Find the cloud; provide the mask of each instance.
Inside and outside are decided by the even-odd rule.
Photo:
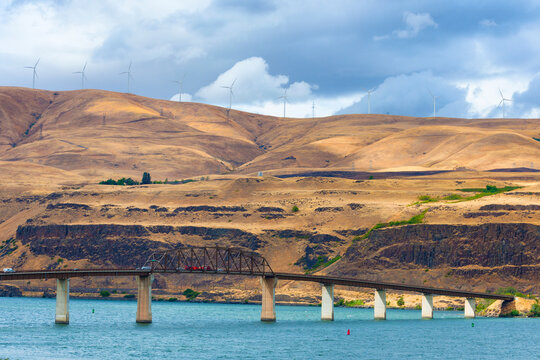
[[[391,35],[401,39],[415,38],[422,30],[430,27],[437,28],[438,25],[433,19],[429,13],[413,13],[409,11],[405,11],[403,15],[403,21],[405,24],[405,29],[394,30]],[[388,39],[392,36],[388,35],[383,35],[381,36],[375,36],[372,38],[376,41]]]
[[[215,81],[208,85],[203,87],[196,92],[195,97],[205,102],[224,105],[229,103],[229,90],[223,87],[230,86],[234,81],[233,92],[233,102],[237,104],[259,103],[261,104],[267,101],[272,101],[283,95],[285,89],[287,89],[287,95],[291,102],[304,100],[311,95],[316,86],[308,84],[307,82],[302,81],[289,84],[289,77],[285,75],[270,75],[267,62],[263,58],[257,57],[251,57],[236,63],[229,69],[219,75]]]
[[[479,22],[479,24],[483,27],[492,27],[497,26],[497,24],[494,20],[488,19],[484,19]]]
[[[426,71],[405,75],[401,75],[387,78],[371,94],[371,113],[413,116],[433,116],[433,101],[430,92],[436,97],[436,116],[467,117],[469,112],[469,105],[466,99],[467,90],[449,83],[442,78],[433,75],[431,71]],[[367,113],[368,97],[364,96],[361,100],[346,108],[340,110],[338,114],[359,113]]]

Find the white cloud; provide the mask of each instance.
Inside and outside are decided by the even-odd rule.
[[[263,58],[257,57],[252,57],[238,62],[229,69],[218,76],[216,80],[198,90],[195,95],[194,100],[228,107],[229,99],[229,90],[223,86],[230,86],[234,80],[232,108],[240,110],[267,115],[283,116],[283,94],[287,89],[286,117],[312,117],[312,107],[314,100],[316,107],[316,116],[328,116],[333,114],[341,108],[350,105],[359,98],[358,94],[336,96],[323,98],[316,96],[313,92],[318,86],[302,81],[289,83],[289,77],[285,75],[273,75],[269,73],[269,66]]]
[[[488,19],[484,19],[479,22],[479,24],[483,27],[492,27],[497,26],[497,24],[494,20]]]
[[[284,90],[287,89],[287,95],[292,103],[310,97],[315,86],[302,81],[289,84],[289,78],[285,75],[270,75],[268,65],[265,60],[259,57],[252,57],[238,62],[233,66],[218,76],[216,80],[210,84],[198,90],[195,96],[205,102],[224,105],[228,104],[229,98],[229,90],[223,87],[230,86],[234,81],[233,92],[233,103],[238,104],[262,104],[268,101],[272,101],[283,95]]]
[[[399,38],[410,38],[415,37],[424,29],[430,27],[437,28],[438,24],[434,21],[429,13],[413,13],[408,11],[403,14],[403,20],[406,24],[406,28],[404,29],[394,31],[393,34]]]
[[[181,98],[182,102],[191,102],[193,98],[191,94],[182,92],[182,96]],[[179,94],[177,94],[179,93],[175,94],[168,100],[173,101],[179,101]]]

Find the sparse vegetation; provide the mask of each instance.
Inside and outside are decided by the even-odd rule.
[[[200,292],[195,291],[189,288],[182,293],[186,298],[188,301],[192,301],[194,299],[199,295],[200,295]]]
[[[150,173],[146,172],[144,172],[142,176],[141,183],[142,184],[151,184],[151,178]]]
[[[533,304],[529,313],[528,316],[533,317],[540,317],[540,304],[536,303],[537,304]]]
[[[335,306],[340,307],[344,306],[345,307],[353,307],[364,306],[365,304],[364,300],[360,299],[348,301],[346,301],[342,298],[340,298],[336,303],[335,301]]]
[[[384,223],[378,223],[364,234],[362,236],[356,237],[354,237],[359,239],[356,241],[368,238],[372,231],[377,229],[396,226],[422,223],[425,215],[429,209],[427,209],[407,220],[399,221],[395,221]],[[353,241],[355,241],[354,238]]]
[[[406,304],[405,303],[403,296],[400,296],[397,301],[396,304],[401,307],[402,307]]]
[[[305,266],[304,269],[306,274],[312,273],[316,271],[321,270],[329,266],[339,260],[342,256],[338,255],[336,257],[328,259],[328,258],[323,256],[319,256],[318,255],[317,260],[313,266],[309,267]]]
[[[471,188],[457,189],[458,191],[467,192],[473,192],[477,193],[477,194],[459,199],[458,201],[466,201],[473,200],[487,196],[494,195],[510,191],[521,188],[520,186],[506,186],[502,188],[498,188],[495,186],[490,185],[486,185],[486,188]]]
[[[299,211],[299,208],[295,205],[294,205],[291,210],[294,214],[295,213]]]
[[[99,184],[104,185],[118,185],[122,186],[129,185],[127,186],[135,185],[139,185],[139,182],[136,181],[131,178],[124,178],[123,176],[123,178],[116,180],[111,179],[111,178],[107,180],[99,182]]]

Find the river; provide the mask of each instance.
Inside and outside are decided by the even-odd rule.
[[[514,318],[488,318],[464,319],[462,312],[436,311],[434,320],[420,320],[420,310],[387,310],[387,321],[373,321],[373,309],[335,308],[335,322],[321,322],[319,307],[292,306],[277,306],[277,323],[260,323],[260,306],[254,305],[153,302],[153,324],[135,324],[136,301],[70,300],[70,325],[54,325],[55,300],[36,298],[0,298],[0,358],[19,359],[240,359],[507,359],[540,359],[540,319]]]

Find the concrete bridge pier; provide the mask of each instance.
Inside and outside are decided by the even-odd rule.
[[[57,279],[56,303],[56,307],[55,324],[69,324],[69,279],[68,278],[64,279]]]
[[[261,277],[262,295],[261,321],[268,322],[272,322],[276,321],[275,302],[275,289],[278,281],[276,277]]]
[[[378,288],[375,292],[374,311],[374,319],[377,320],[385,320],[386,318],[386,290],[378,290]]]
[[[321,314],[321,320],[334,321],[334,284],[322,284],[322,291]]]
[[[154,279],[154,275],[147,275],[143,276],[137,276],[138,291],[137,300],[137,306],[136,323],[152,323],[152,312],[151,308],[152,294],[152,290],[151,285]]]
[[[476,307],[475,302],[475,298],[466,298],[465,300],[464,313],[464,317],[467,318],[475,318],[475,309]]]
[[[422,303],[421,307],[422,311],[422,319],[433,319],[433,295],[429,294],[422,294]]]

